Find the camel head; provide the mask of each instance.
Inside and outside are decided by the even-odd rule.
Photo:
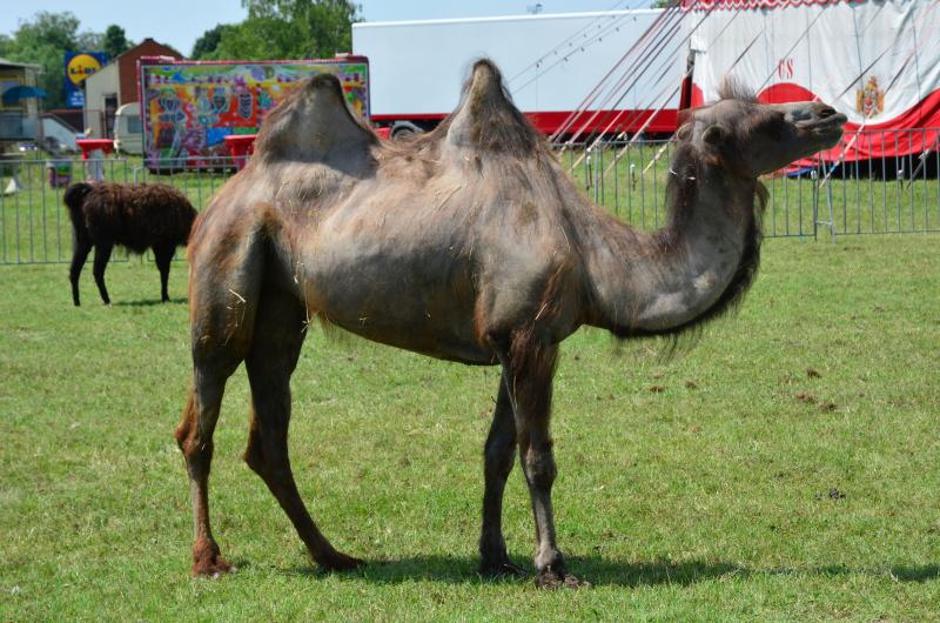
[[[841,138],[847,117],[826,104],[818,102],[802,102],[770,105],[758,103],[752,94],[746,92],[732,82],[726,81],[720,91],[720,99],[715,103],[692,111],[679,132],[679,139],[688,139],[714,162],[719,162],[730,172],[744,177],[753,178],[775,171],[795,161],[836,145]]]

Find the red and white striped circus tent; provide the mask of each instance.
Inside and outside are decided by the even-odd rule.
[[[857,160],[908,155],[936,148],[940,139],[940,0],[683,0],[685,26],[694,60],[690,93],[693,106],[715,99],[720,81],[728,74],[754,91],[760,101],[771,103],[820,99],[848,115],[845,143],[822,156],[827,160]]]

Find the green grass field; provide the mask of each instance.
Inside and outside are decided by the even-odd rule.
[[[108,275],[114,307],[100,306],[89,272],[82,279],[84,308],[71,307],[65,265],[0,266],[0,621],[199,620],[662,620],[923,621],[940,619],[940,383],[940,236],[844,237],[837,242],[766,241],[762,273],[738,315],[718,321],[668,360],[669,343],[654,340],[619,344],[599,331],[582,330],[565,343],[556,381],[554,431],[559,472],[554,495],[560,542],[574,572],[594,585],[579,591],[539,592],[531,580],[487,581],[475,575],[482,480],[482,447],[497,387],[498,371],[444,363],[350,338],[327,338],[317,329],[308,339],[295,377],[291,453],[301,490],[322,528],[337,546],[370,562],[363,572],[321,575],[312,565],[282,510],[240,458],[247,436],[247,382],[241,369],[230,383],[218,429],[211,492],[213,524],[224,553],[240,570],[217,581],[189,578],[191,521],[187,476],[172,436],[189,378],[185,262],[173,265],[170,304],[158,305],[158,271],[140,260],[111,264]],[[528,565],[534,540],[528,497],[517,466],[507,487],[505,528],[511,556]]]

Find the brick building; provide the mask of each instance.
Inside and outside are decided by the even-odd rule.
[[[102,138],[113,138],[114,112],[122,105],[138,101],[137,60],[144,56],[167,56],[178,60],[184,58],[178,51],[151,38],[147,38],[139,44],[120,55],[100,70],[90,76],[84,81],[85,99],[84,117],[86,128],[91,130],[91,136]]]

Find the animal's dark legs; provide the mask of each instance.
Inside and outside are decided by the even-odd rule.
[[[169,302],[168,287],[168,279],[171,263],[175,250],[175,246],[163,247],[154,245],[153,250],[156,264],[160,273],[161,287],[161,302]]]
[[[245,461],[264,481],[290,519],[316,562],[325,569],[336,570],[350,569],[360,565],[362,561],[338,552],[322,534],[308,512],[298,492],[289,461],[287,444],[291,402],[289,381],[296,364],[303,340],[305,315],[303,306],[290,296],[266,290],[262,292],[261,303],[256,317],[255,338],[245,362],[252,394],[252,414],[248,445],[245,454]]]
[[[507,478],[513,465],[517,440],[514,416],[507,386],[507,378],[504,373],[500,381],[497,401],[490,430],[485,446],[484,461],[485,486],[483,504],[483,519],[479,546],[481,557],[480,572],[485,575],[519,574],[523,571],[509,560],[501,527],[503,494]]]
[[[102,299],[104,303],[109,305],[110,301],[104,279],[105,270],[114,245],[107,243],[100,243],[95,245],[95,254],[93,266],[93,273],[95,281]]]
[[[520,460],[530,494],[536,529],[536,550],[534,561],[538,573],[537,584],[542,587],[577,586],[581,583],[568,573],[563,555],[557,547],[551,498],[551,489],[557,473],[552,450],[552,442],[549,431],[553,378],[558,346],[539,343],[532,333],[522,332],[514,339],[507,354],[501,356],[514,413]]]
[[[194,383],[180,423],[175,434],[178,444],[184,455],[189,476],[194,519],[194,534],[192,575],[216,575],[230,570],[230,565],[221,557],[219,548],[213,537],[210,526],[208,500],[208,482],[213,452],[212,438],[219,412],[225,381],[231,372],[219,374],[207,366],[201,366],[197,363],[194,373]]]
[[[92,248],[91,242],[86,238],[76,233],[73,237],[73,257],[71,263],[69,274],[72,292],[73,302],[75,306],[80,306],[79,284],[79,280],[82,269]]]

